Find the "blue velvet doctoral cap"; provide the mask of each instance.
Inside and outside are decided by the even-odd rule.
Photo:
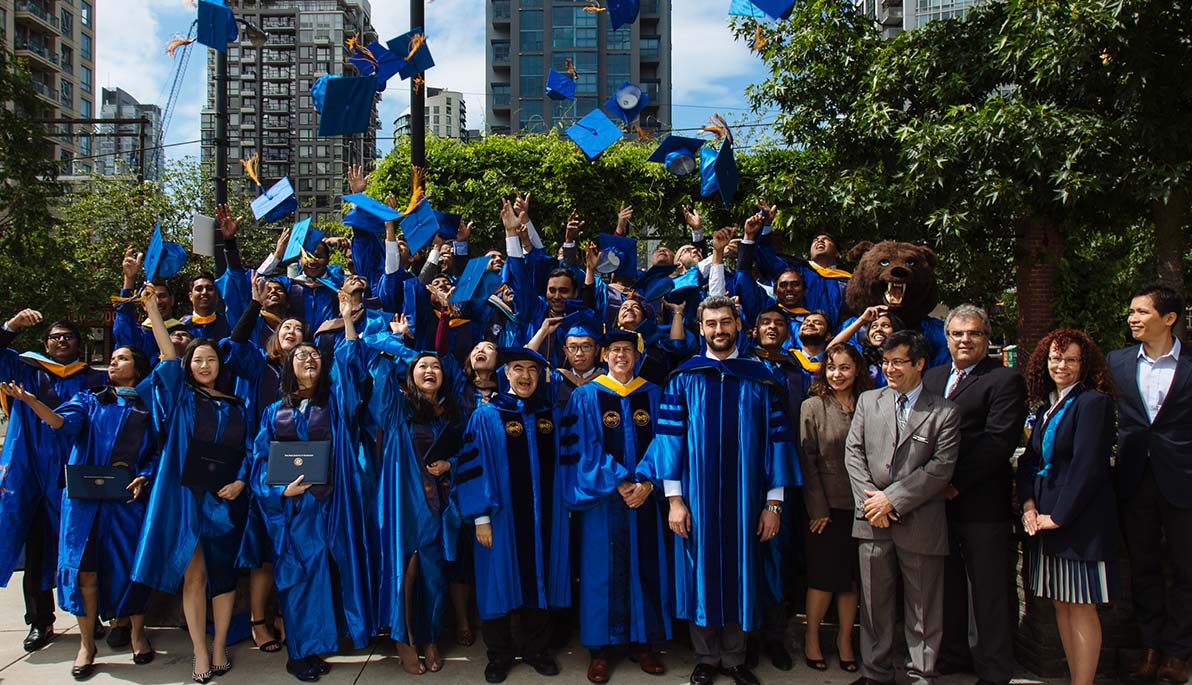
[[[144,258],[144,266],[147,282],[171,277],[177,274],[185,264],[188,256],[186,250],[182,245],[164,241],[159,224],[156,224]]]
[[[238,29],[234,13],[224,0],[199,0],[197,18],[197,34],[196,41],[203,45],[221,52],[226,52],[228,43],[234,41],[238,38]]]
[[[414,211],[406,215],[402,220],[400,225],[411,254],[416,253],[433,240],[435,234],[439,229],[439,222],[434,210],[428,201],[424,199],[417,206]]]
[[[680,176],[685,176],[695,171],[699,165],[696,157],[704,144],[704,139],[691,138],[675,135],[667,135],[646,161],[663,164],[670,173]]]
[[[650,99],[640,87],[626,80],[616,90],[605,103],[604,107],[618,117],[623,120],[626,125],[632,122],[649,103]]]
[[[661,298],[672,291],[674,287],[674,280],[669,276],[677,267],[673,264],[668,265],[660,264],[652,267],[642,274],[634,284],[633,289],[640,298],[648,302]]]
[[[303,250],[312,255],[324,238],[324,234],[319,230],[310,226],[311,221],[309,217],[298,222],[293,226],[288,243],[284,252],[282,262],[287,264],[300,258]]]
[[[406,63],[398,71],[403,80],[410,78],[433,67],[435,63],[425,40],[422,27],[415,27],[410,31],[394,38],[387,42],[387,49]],[[415,35],[420,35],[421,45],[410,55],[411,44]]]
[[[707,197],[718,193],[725,207],[730,207],[739,182],[739,175],[735,162],[731,138],[725,138],[717,151],[711,148],[701,148],[700,153],[701,183],[701,195]]]
[[[593,160],[623,137],[621,129],[601,111],[597,109],[587,114],[566,130],[568,137],[577,144],[587,159]]]
[[[611,24],[612,30],[616,30],[625,25],[631,24],[637,19],[640,6],[640,0],[607,0],[607,10]]]
[[[492,256],[487,255],[469,259],[449,300],[449,304],[463,304],[469,302],[482,302],[490,297],[500,286],[502,282],[499,273],[488,269]]]
[[[284,177],[252,201],[251,207],[255,220],[266,224],[278,221],[293,213],[297,208],[298,204],[292,185],[287,177]]]
[[[560,100],[569,99],[574,100],[577,86],[576,82],[572,78],[553,69],[548,72],[545,89],[545,93],[553,100]]]
[[[637,238],[621,236],[614,234],[598,234],[597,239],[599,251],[603,253],[610,252],[618,258],[620,264],[611,272],[618,275],[637,276]]]
[[[754,5],[772,19],[776,20],[789,18],[796,0],[750,0]]]
[[[402,217],[401,213],[385,204],[363,193],[344,195],[340,198],[344,202],[354,203],[355,207],[344,217],[343,224],[356,229],[375,234],[384,234],[386,221],[395,221]]]
[[[376,40],[361,48],[357,46],[352,49],[348,57],[348,61],[355,65],[363,76],[377,76],[377,92],[383,92],[388,80],[398,73],[406,63],[403,56],[396,55],[391,52],[383,45]]]
[[[370,128],[377,81],[376,76],[323,76],[312,85],[311,93],[316,109],[320,113],[318,125],[318,137],[324,137],[353,134],[366,132]],[[315,90],[321,90],[321,108],[319,95]]]
[[[502,366],[515,361],[526,361],[538,364],[540,369],[546,369],[549,365],[547,360],[538,353],[533,350],[523,347],[513,347],[509,348],[500,348],[497,350],[498,358],[498,363]]]

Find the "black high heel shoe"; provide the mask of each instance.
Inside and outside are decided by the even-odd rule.
[[[212,661],[212,672],[214,676],[223,676],[232,670],[233,663],[225,647],[224,651],[223,651],[226,663],[221,666],[217,666]]]
[[[137,665],[146,665],[152,662],[155,657],[155,651],[152,645],[146,637],[146,642],[148,645],[148,651],[140,653],[134,652],[133,655],[133,662]]]
[[[202,674],[195,672],[196,659],[192,656],[192,680],[197,683],[204,685],[211,680],[213,673],[212,669],[210,668]]]

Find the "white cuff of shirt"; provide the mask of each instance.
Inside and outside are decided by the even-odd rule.
[[[539,250],[543,249],[544,245],[531,219],[527,223],[527,230],[530,241],[534,248]]]
[[[258,274],[265,276],[271,275],[280,262],[274,253],[270,253],[263,261],[257,270]]]
[[[755,241],[751,239],[745,239],[743,238],[740,242],[740,244],[746,245],[750,245],[755,244]]]
[[[770,225],[765,225],[767,226],[763,226],[761,234],[764,235],[768,234],[772,232],[772,226]]]
[[[710,265],[708,280],[708,292],[709,296],[721,296],[726,295],[726,282],[725,267],[723,263],[715,264]]]
[[[692,243],[700,243],[703,239],[703,234],[702,229],[698,230],[692,230],[691,233]]]
[[[440,256],[438,248],[432,248],[431,252],[429,253],[427,258],[427,262],[433,264],[437,264]]]
[[[779,488],[775,488],[768,491],[766,497],[767,501],[784,501],[784,489],[780,487]]]
[[[509,258],[521,258],[525,255],[520,238],[517,236],[506,236],[506,256]]]
[[[574,242],[566,242],[564,243],[563,244],[563,248],[566,249],[576,248],[576,243]]]
[[[701,275],[707,277],[709,272],[709,268],[712,263],[712,257],[713,256],[709,255],[699,262],[697,266]]]
[[[681,481],[677,480],[664,480],[663,483],[664,495],[667,497],[678,496],[682,497],[682,490]]]
[[[491,520],[489,516],[480,516],[475,519],[474,524],[477,526],[485,524],[490,524]]]
[[[454,254],[459,255],[468,255],[468,242],[453,241]]]
[[[385,240],[385,274],[391,274],[396,272],[401,268],[400,261],[400,252],[397,240]]]

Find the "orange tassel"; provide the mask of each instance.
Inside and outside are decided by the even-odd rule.
[[[407,62],[411,61],[417,51],[425,45],[425,39],[424,34],[419,33],[413,35],[410,40],[408,53],[405,58]]]
[[[574,66],[573,59],[569,57],[565,59],[564,66],[564,70],[570,75],[573,80],[578,80],[578,74]]]
[[[255,152],[253,156],[246,160],[240,160],[240,162],[244,168],[245,172],[258,186],[262,186],[258,176],[259,162],[259,155]]]
[[[755,26],[755,37],[753,47],[754,50],[759,52],[767,45],[768,41],[762,34],[761,24],[758,22]]]
[[[639,139],[645,141],[653,140],[654,138],[655,129],[643,129],[639,124],[633,124],[633,130],[639,135]]]
[[[363,58],[373,65],[375,68],[379,67],[378,61],[369,49],[357,41],[355,37],[347,39],[346,44],[349,56],[357,55]]]
[[[583,11],[588,12],[595,13],[602,12],[606,11],[606,8],[600,6],[598,0],[588,0],[589,4],[583,8]]]
[[[726,139],[732,143],[732,133],[722,116],[718,114],[713,114],[708,125],[701,128],[701,132],[706,132],[711,133],[719,139]]]
[[[189,45],[195,42],[196,38],[185,38],[176,35],[173,39],[168,42],[166,50],[167,54],[172,57],[177,49],[182,46]]]
[[[413,82],[414,88],[415,93],[421,92],[421,89],[425,81],[422,75],[414,76]]]
[[[412,191],[410,200],[402,214],[407,215],[413,213],[418,206],[425,198],[424,180],[425,180],[424,170],[420,167],[411,167],[412,175]]]

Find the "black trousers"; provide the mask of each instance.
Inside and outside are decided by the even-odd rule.
[[[1008,683],[1012,676],[1014,661],[1011,639],[1012,622],[1011,612],[1013,569],[1009,562],[1011,522],[948,522],[951,554],[946,562],[944,580],[944,624],[939,661],[956,668],[967,667],[970,663],[978,678],[996,683]]]
[[[1186,659],[1192,654],[1192,510],[1178,508],[1169,503],[1159,490],[1149,465],[1139,486],[1132,496],[1120,502],[1122,528],[1128,549],[1134,613],[1141,632],[1143,645],[1169,656]],[[1170,563],[1173,575],[1171,587],[1165,585],[1163,562]]]
[[[38,502],[27,535],[25,545],[25,559],[23,579],[23,590],[25,606],[25,624],[32,626],[47,626],[55,623],[53,591],[41,589],[42,571],[48,544],[57,539],[57,534],[51,534],[48,515],[44,502]]]
[[[551,621],[549,611],[542,609],[524,607],[516,610],[520,621],[521,647],[520,653],[523,657],[537,655],[547,652],[549,646]],[[512,613],[496,619],[487,619],[482,621],[482,633],[487,650],[487,655],[490,662],[512,662],[519,654],[513,633],[511,621]]]
[[[718,628],[701,627],[691,620],[689,627],[693,649],[698,663],[731,668],[744,664],[746,660],[746,637],[740,625],[730,625]]]

